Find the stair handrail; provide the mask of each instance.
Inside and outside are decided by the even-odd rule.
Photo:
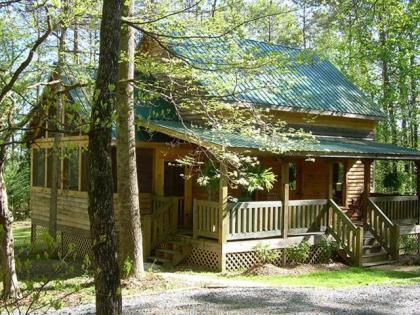
[[[345,251],[355,265],[360,266],[362,265],[363,247],[363,228],[355,225],[351,220],[334,201],[335,200],[329,199],[330,211],[328,221],[328,232],[332,235]]]
[[[150,215],[151,219],[151,240],[152,248],[158,245],[167,238],[167,236],[171,234],[176,232],[177,226],[177,213],[173,209],[175,205],[175,200],[171,197],[153,196],[153,207],[154,205],[153,213]]]
[[[373,234],[375,238],[381,245],[394,259],[398,259],[399,253],[399,238],[400,234],[399,230],[399,226],[391,221],[373,200],[369,198],[368,200],[367,215],[367,227],[369,231]]]

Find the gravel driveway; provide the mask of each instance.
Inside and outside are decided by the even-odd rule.
[[[145,295],[124,300],[124,314],[160,314],[164,315],[181,314],[344,314],[420,314],[420,285],[414,286],[370,286],[354,288],[338,289],[310,288],[301,287],[263,288],[259,287],[249,288],[206,288],[182,290],[177,290],[156,294]],[[74,309],[70,312],[61,311],[60,313],[66,313],[79,314],[92,312],[92,306],[88,308]]]

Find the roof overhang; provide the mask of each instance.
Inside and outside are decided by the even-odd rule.
[[[301,150],[286,150],[280,155],[289,156],[294,156],[336,158],[373,159],[380,160],[420,160],[420,151],[413,149],[401,147],[396,145],[379,143],[372,140],[338,137],[316,136],[316,144],[311,145],[309,149]],[[210,149],[240,151],[268,152],[258,140],[251,139],[242,135],[224,132],[219,130],[211,130],[178,121],[150,120],[152,121],[142,121],[139,125],[151,131],[160,133]]]

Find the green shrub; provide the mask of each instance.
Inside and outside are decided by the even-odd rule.
[[[310,251],[311,251],[311,247],[309,243],[306,241],[304,241],[301,243],[285,249],[287,255],[289,259],[292,263],[305,263],[309,257]]]
[[[413,238],[408,235],[404,235],[402,236],[401,237],[401,243],[404,254],[409,255],[413,255],[417,254],[420,248],[420,242]]]
[[[9,206],[10,210],[13,214],[14,218],[18,220],[22,220],[29,217],[30,174],[29,163],[30,161],[23,157],[15,161],[11,161],[6,164],[5,173],[5,178],[7,190]]]
[[[269,244],[265,244],[259,243],[255,248],[258,256],[262,264],[273,264],[278,257],[279,256],[278,252],[270,248]]]
[[[322,236],[322,237],[318,246],[321,250],[320,257],[320,262],[323,263],[330,263],[338,247],[336,242],[329,239],[325,236]]]

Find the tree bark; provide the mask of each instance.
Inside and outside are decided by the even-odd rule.
[[[142,236],[140,216],[139,196],[139,192],[137,176],[135,128],[133,86],[129,83],[134,77],[134,71],[135,67],[134,63],[135,51],[134,29],[126,24],[123,24],[121,28],[120,48],[122,59],[119,65],[119,83],[117,89],[117,97],[116,105],[117,115],[117,132],[118,136],[117,140],[118,190],[120,214],[119,240],[120,250],[120,263],[121,267],[128,259],[132,264],[132,276],[136,278],[141,278],[144,273],[143,259]],[[125,16],[132,16],[134,7],[132,0],[125,2],[123,10]]]
[[[122,312],[120,273],[118,262],[116,230],[113,208],[113,183],[110,152],[112,124],[112,115],[115,102],[115,89],[117,81],[122,0],[104,0],[102,10],[99,63],[92,107],[89,136],[88,155],[89,189],[88,188],[89,202],[88,209],[90,221],[90,225],[95,272],[96,314],[118,314]]]
[[[51,156],[52,162],[50,202],[49,215],[49,233],[56,241],[57,235],[57,222],[58,200],[58,190],[61,186],[61,179],[60,146],[62,134],[59,130],[60,127],[63,122],[62,119],[63,109],[62,84],[58,83],[56,86],[57,91],[54,91],[56,104],[54,104],[56,110],[55,121],[52,126],[55,129],[53,146],[51,152]],[[56,79],[60,80],[62,71],[63,59],[63,55],[65,47],[66,28],[62,28],[61,31],[58,52],[58,61],[56,71],[55,70]]]
[[[17,277],[15,266],[14,247],[14,242],[12,228],[13,216],[8,207],[8,201],[6,188],[6,184],[4,178],[4,171],[6,155],[6,151],[4,147],[0,147],[0,224],[2,228],[0,231],[1,241],[1,270],[3,285],[3,298],[15,298],[20,296],[20,292]]]

